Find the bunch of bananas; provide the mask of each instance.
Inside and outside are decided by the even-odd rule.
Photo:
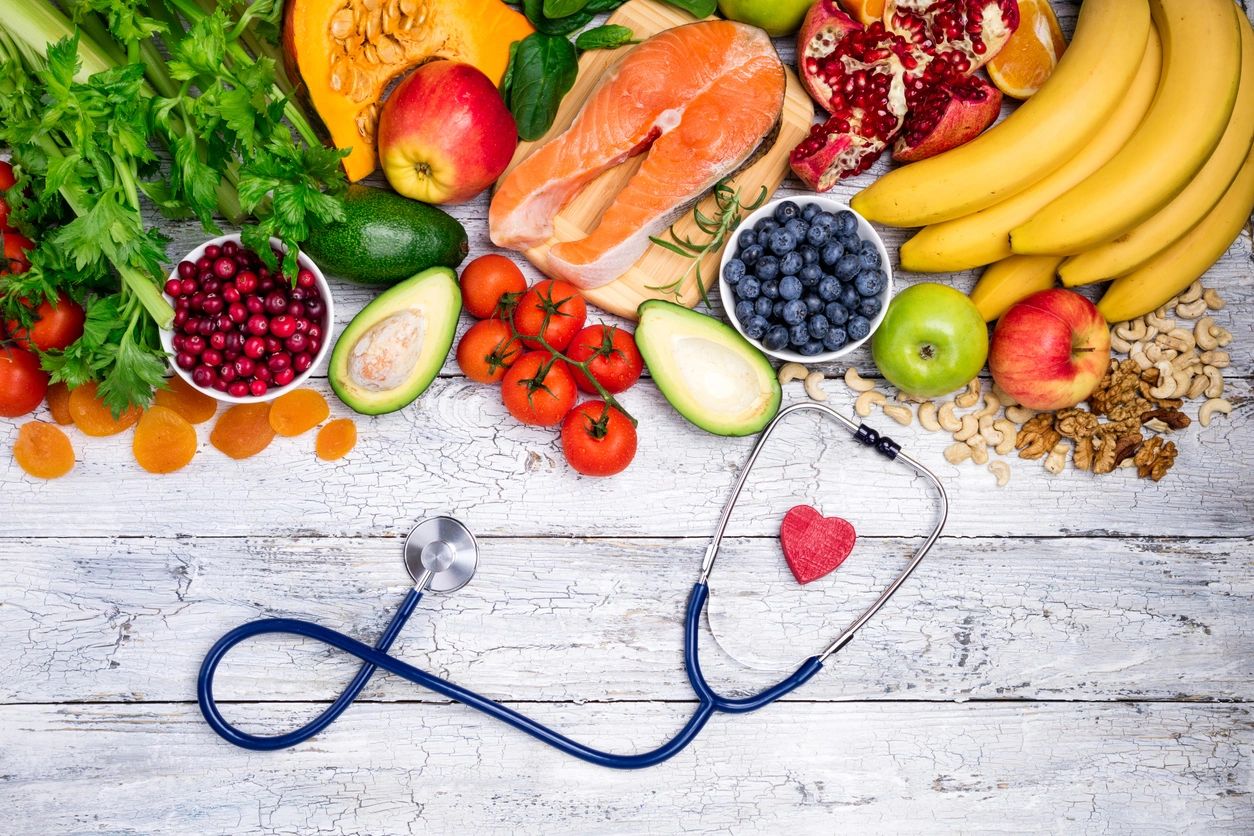
[[[971,296],[987,319],[994,319],[1017,299],[1053,285],[1056,274],[1067,287],[1114,279],[1098,306],[1108,321],[1129,320],[1157,308],[1196,279],[1227,250],[1254,209],[1254,30],[1233,0],[1085,0],[1072,42],[1048,80],[1032,98],[987,133],[952,151],[893,171],[854,197],[851,205],[868,219],[894,226],[925,226],[901,248],[902,268],[919,272],[946,272],[990,265]]]

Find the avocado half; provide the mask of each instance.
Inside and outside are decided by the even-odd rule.
[[[761,431],[779,411],[782,394],[775,372],[765,355],[727,324],[679,305],[661,300],[649,300],[638,308],[639,320],[635,336],[638,347],[657,386],[676,411],[693,424],[713,434],[725,436],[747,436]]]
[[[337,340],[330,359],[329,381],[337,396],[348,406],[359,413],[373,415],[394,412],[411,403],[427,389],[442,367],[452,345],[461,308],[461,295],[455,272],[445,267],[434,267],[423,271],[383,292],[359,312]]]

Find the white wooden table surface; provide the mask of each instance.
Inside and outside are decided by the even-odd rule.
[[[398,414],[359,421],[360,445],[345,461],[327,465],[312,456],[312,436],[277,440],[261,457],[234,463],[207,445],[181,474],[149,477],[132,462],[129,434],[103,440],[73,435],[78,462],[70,477],[46,484],[26,477],[5,451],[0,466],[0,831],[10,833],[781,832],[1254,832],[1254,724],[1249,703],[1254,694],[1254,418],[1250,397],[1254,332],[1254,268],[1248,233],[1205,278],[1230,301],[1217,319],[1236,335],[1226,376],[1234,414],[1184,432],[1177,467],[1160,483],[1070,472],[1054,477],[1016,458],[1009,487],[998,490],[987,470],[947,465],[939,456],[948,439],[890,425],[891,434],[947,480],[953,509],[945,536],[896,599],[812,682],[787,700],[753,715],[715,718],[694,745],[663,766],[627,774],[584,765],[475,713],[380,674],[341,720],[315,740],[281,753],[250,753],[224,744],[202,722],[193,693],[202,654],[225,629],[260,616],[307,616],[372,641],[407,588],[399,540],[420,517],[456,514],[481,537],[481,572],[461,593],[425,601],[394,649],[399,656],[554,723],[578,739],[623,752],[651,748],[677,730],[694,704],[681,665],[681,614],[707,538],[750,441],[713,438],[679,419],[647,380],[623,398],[640,420],[640,454],[625,475],[600,481],[577,478],[564,464],[554,431],[522,427],[507,416],[494,389],[467,382],[451,361],[423,399]],[[803,419],[770,451],[753,481],[714,578],[710,619],[720,641],[704,646],[712,680],[730,692],[769,682],[779,667],[816,651],[909,555],[929,515],[922,486]],[[309,718],[336,694],[355,666],[326,649],[271,639],[240,648],[224,666],[219,687],[230,717],[254,730],[288,728]],[[852,519],[862,539],[846,566],[802,595],[787,575],[775,542],[781,513],[797,501]],[[487,251],[484,199],[454,210],[469,230],[474,255]],[[175,256],[204,239],[195,225],[167,224]],[[371,294],[337,284],[341,327]],[[0,420],[0,448],[8,450],[19,422]],[[829,383],[836,405],[851,406],[843,387]],[[847,199],[867,177],[837,189]]]

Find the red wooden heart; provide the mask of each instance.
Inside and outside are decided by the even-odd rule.
[[[856,540],[855,530],[849,522],[839,517],[824,517],[815,509],[809,506],[796,506],[787,512],[781,525],[780,537],[782,548],[788,565],[799,584],[806,584],[822,577],[839,567],[851,552]]]

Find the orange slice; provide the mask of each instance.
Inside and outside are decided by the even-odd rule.
[[[1062,31],[1048,0],[1019,0],[1020,24],[1003,48],[987,65],[988,76],[1003,93],[1017,99],[1027,99],[1037,92],[1052,73],[1066,46]]]
[[[839,5],[852,17],[864,25],[883,19],[885,0],[839,0]]]

